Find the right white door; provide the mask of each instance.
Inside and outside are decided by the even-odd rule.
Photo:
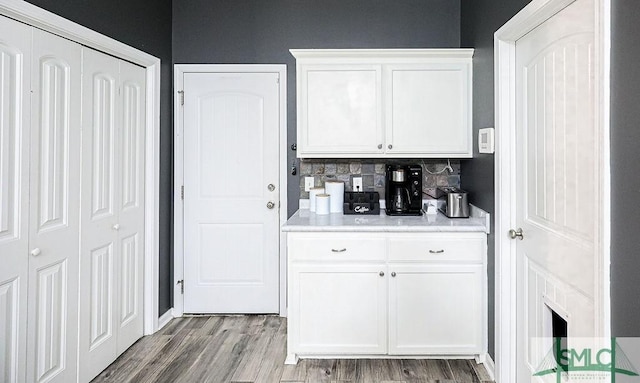
[[[277,313],[279,309],[279,171],[278,167],[280,114],[279,73],[184,73],[184,313]]]
[[[598,163],[600,157],[596,135],[595,75],[594,56],[595,5],[593,0],[577,0],[516,42],[517,176],[517,227],[522,228],[523,238],[517,239],[517,366],[518,382],[538,381],[539,377],[531,377],[551,347],[551,337],[554,332],[553,313],[566,322],[568,338],[596,336],[594,305],[597,285],[595,271],[599,225],[598,213],[601,178]]]

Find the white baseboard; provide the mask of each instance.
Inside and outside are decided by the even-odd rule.
[[[492,381],[495,381],[495,364],[493,360],[489,354],[487,353],[483,364]]]
[[[174,308],[170,309],[161,316],[158,320],[158,327],[156,331],[160,330],[171,321],[174,317],[173,313],[173,309]]]

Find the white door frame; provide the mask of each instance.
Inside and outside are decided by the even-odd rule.
[[[516,154],[515,133],[516,129],[515,90],[516,77],[515,42],[549,18],[576,0],[534,0],[495,33],[494,40],[495,70],[495,122],[496,126],[495,191],[496,220],[495,267],[495,336],[496,382],[516,382],[516,249],[515,242],[507,237],[508,229],[515,227],[516,215],[515,183],[516,177]],[[599,161],[604,182],[600,186],[600,205],[598,214],[600,221],[600,232],[597,240],[600,256],[596,266],[596,282],[595,311],[599,314],[596,319],[596,327],[603,337],[610,337],[610,306],[609,283],[610,241],[610,173],[609,146],[610,28],[610,0],[597,0],[596,18],[595,55],[596,70],[595,89],[598,107],[596,124],[601,145],[601,157]]]
[[[145,198],[144,307],[144,334],[151,334],[158,330],[158,291],[159,215],[159,159],[160,101],[160,59],[59,16],[21,0],[0,0],[0,14],[111,55],[131,62],[146,68],[146,97],[145,176]]]
[[[184,173],[183,110],[181,93],[184,89],[183,78],[185,73],[227,73],[231,72],[240,73],[279,73],[279,98],[280,108],[279,115],[280,119],[279,126],[279,196],[280,200],[279,211],[279,228],[287,221],[287,129],[286,64],[174,64],[174,71],[174,231],[174,294],[173,317],[181,317],[184,312],[183,295],[180,288],[176,288],[178,281],[183,280],[184,272],[184,208],[182,196],[182,187],[184,183]],[[280,229],[279,234],[279,312],[281,316],[286,316],[286,293],[287,289],[286,270],[286,236]]]

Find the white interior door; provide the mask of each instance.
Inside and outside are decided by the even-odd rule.
[[[144,92],[145,70],[100,52],[85,48],[83,52],[83,170],[81,262],[80,321],[80,382],[88,382],[110,364],[143,334],[142,309],[144,202]]]
[[[279,73],[184,73],[184,313],[277,313],[279,309],[279,173],[278,169],[279,147]]]
[[[0,356],[0,381],[16,383],[25,381],[27,305],[27,282],[29,254],[28,250],[29,196],[30,102],[30,66],[31,28],[24,24],[0,16],[0,106],[0,265]]]
[[[517,227],[522,228],[524,238],[517,241],[517,335],[518,382],[537,381],[531,376],[552,347],[553,324],[551,319],[553,311],[566,321],[569,340],[573,337],[595,336],[594,296],[597,288],[595,271],[599,225],[598,213],[601,178],[598,165],[599,151],[596,120],[594,50],[594,0],[577,0],[516,42],[517,182]]]
[[[30,173],[30,220],[29,247],[31,254],[29,262],[29,320],[27,324],[28,351],[27,356],[27,382],[70,382],[75,380],[77,359],[77,334],[78,316],[77,306],[79,245],[80,147],[81,45],[34,28],[32,50],[32,111]]]

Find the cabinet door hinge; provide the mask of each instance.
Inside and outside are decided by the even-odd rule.
[[[184,91],[182,90],[177,92],[179,93],[180,96],[180,99],[181,105],[184,105]]]
[[[184,200],[184,185],[182,185],[181,188],[181,200]]]
[[[184,280],[179,280],[176,284],[181,286],[181,294],[184,294]]]

